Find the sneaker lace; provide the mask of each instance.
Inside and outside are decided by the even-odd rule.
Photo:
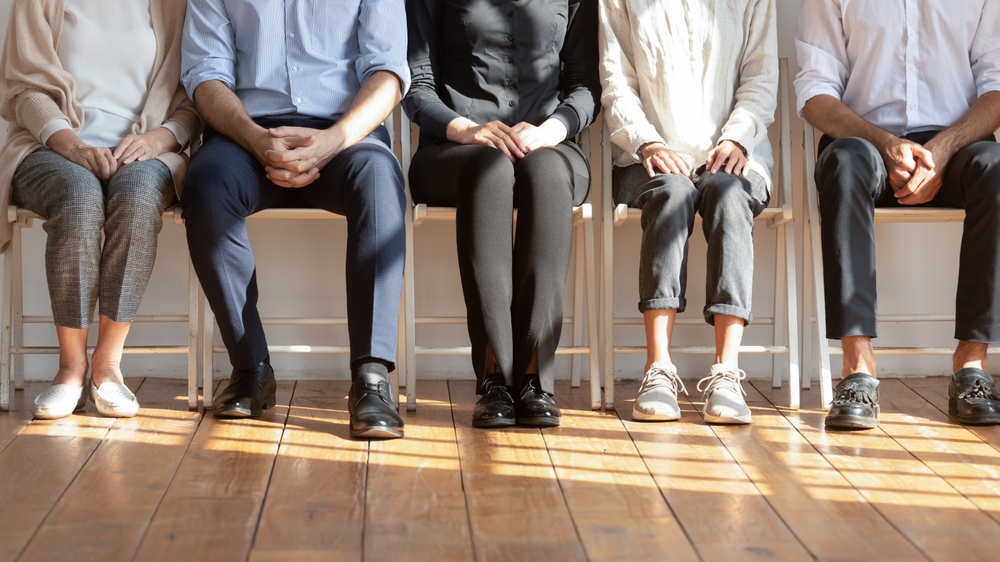
[[[731,369],[708,375],[699,381],[695,390],[701,391],[705,397],[706,396],[717,390],[722,389],[747,396],[747,394],[740,384],[741,381],[746,379],[746,373],[740,369]],[[705,385],[704,389],[701,387]]]
[[[872,394],[862,388],[856,383],[852,382],[844,385],[838,389],[832,403],[838,405],[859,404],[865,404],[871,406],[875,406],[875,400]]]
[[[958,398],[961,399],[977,398],[989,400],[1000,400],[1000,395],[997,394],[993,385],[989,384],[982,380],[975,380],[972,387],[964,390],[958,394]]]
[[[642,394],[649,390],[661,388],[667,388],[676,396],[678,393],[678,389],[686,395],[688,394],[687,390],[682,381],[676,372],[670,371],[657,367],[653,367],[646,372],[640,387],[639,394]]]

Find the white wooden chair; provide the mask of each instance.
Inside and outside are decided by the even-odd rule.
[[[574,245],[575,251],[573,279],[573,316],[563,321],[573,325],[572,346],[558,346],[556,355],[572,354],[571,383],[576,388],[580,383],[582,364],[577,357],[586,355],[589,362],[592,404],[595,409],[600,408],[600,383],[598,365],[599,350],[598,335],[596,275],[592,207],[588,202],[573,208]],[[413,227],[418,226],[425,221],[455,221],[455,209],[448,207],[429,207],[423,204],[413,205],[407,188],[407,197],[412,211],[406,220],[407,253],[404,277],[404,304],[406,323],[406,379],[407,409],[416,409],[416,355],[471,355],[471,346],[454,346],[450,347],[418,346],[415,341],[416,324],[466,324],[466,317],[415,316],[414,261]],[[415,146],[411,139],[416,138],[417,126],[408,124],[403,115],[400,120],[401,130],[399,136],[404,175],[408,175],[410,160]],[[581,147],[593,163],[598,146],[590,140],[599,134],[600,124],[596,123],[581,135]],[[584,297],[586,298],[587,344],[583,344],[583,332]],[[591,194],[598,179],[594,173],[591,180]],[[516,210],[511,217],[516,222]]]
[[[842,347],[830,347],[826,332],[825,289],[824,285],[818,195],[815,180],[815,173],[817,140],[814,127],[806,122],[804,132],[804,171],[807,196],[808,225],[803,229],[804,241],[803,247],[805,266],[803,274],[803,282],[806,287],[813,285],[813,300],[804,299],[803,313],[807,330],[813,317],[811,306],[815,306],[815,319],[818,329],[818,368],[821,390],[821,406],[827,409],[832,401],[833,384],[830,363],[830,354],[843,354]],[[966,212],[962,209],[940,208],[876,208],[874,215],[874,223],[951,223],[964,221]],[[873,346],[876,355],[953,355],[954,348],[928,347]],[[901,323],[955,322],[955,315],[902,314],[898,315],[877,315],[878,322]],[[807,368],[803,377],[803,388],[810,388],[810,373]],[[1000,347],[988,347],[989,354],[1000,354]],[[811,345],[806,343],[807,355],[811,355]],[[811,341],[811,337],[807,336],[806,342]]]
[[[198,369],[205,374],[201,381],[203,389],[204,403],[206,410],[213,408],[213,361],[215,353],[227,353],[225,346],[213,344],[214,330],[214,317],[202,292],[202,301],[199,335],[200,340],[199,363],[204,365],[204,369]],[[248,219],[254,221],[269,219],[324,220],[344,221],[345,217],[321,209],[309,208],[272,208],[251,215]],[[272,354],[303,354],[350,355],[350,346],[342,345],[317,346],[313,345],[268,345],[268,351]],[[318,326],[347,325],[347,317],[309,317],[303,318],[281,317],[261,318],[264,326],[276,325],[281,326]],[[399,321],[396,368],[390,375],[390,382],[397,408],[399,404],[399,373],[406,370],[404,307],[401,301]],[[392,139],[399,138],[395,131],[398,127],[398,117],[402,111],[397,107],[385,122]],[[395,155],[400,158],[398,143],[393,141],[392,148]]]
[[[21,232],[22,228],[30,228],[35,219],[44,220],[35,213],[12,205],[8,207],[5,219],[14,225],[13,236],[8,249],[4,255],[2,326],[0,334],[0,410],[9,410],[12,371],[15,389],[24,388],[24,369],[23,356],[27,354],[59,354],[59,346],[24,346],[24,324],[53,324],[53,316],[24,316],[23,311],[23,285]],[[133,322],[164,322],[188,324],[188,345],[125,346],[124,354],[188,354],[188,402],[191,409],[197,408],[197,364],[199,285],[189,261],[188,284],[188,313],[176,315],[137,315]],[[165,212],[164,219],[180,224],[180,209],[176,207]]]
[[[775,229],[777,234],[774,303],[774,314],[771,318],[755,317],[754,325],[773,325],[773,345],[742,345],[740,353],[783,355],[787,356],[787,365],[791,408],[799,408],[799,355],[795,252],[793,232],[785,232],[793,219],[790,144],[790,118],[788,106],[788,62],[781,58],[779,76],[780,148],[779,152],[780,188],[775,190],[771,206],[763,211],[755,220]],[[623,205],[614,206],[612,199],[611,143],[605,129],[604,140],[603,207],[605,211],[603,225],[602,299],[605,389],[604,404],[605,409],[614,409],[614,363],[616,353],[646,354],[646,346],[615,346],[614,327],[624,325],[643,325],[642,317],[615,318],[613,309],[614,259],[613,230],[627,221],[638,221],[642,211]],[[672,346],[671,354],[715,354],[715,346]],[[773,363],[773,387],[780,388],[782,380],[782,370],[776,356]],[[695,319],[678,318],[675,325],[704,325],[701,315]]]

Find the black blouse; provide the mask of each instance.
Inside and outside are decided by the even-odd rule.
[[[421,143],[446,141],[447,124],[456,118],[465,117],[480,124],[497,119],[511,126],[523,121],[538,126],[551,116],[566,125],[568,137],[575,136],[593,121],[599,110],[600,89],[597,48],[598,0],[407,0],[408,42],[408,60],[412,76],[411,88],[401,104],[407,114],[421,128]]]

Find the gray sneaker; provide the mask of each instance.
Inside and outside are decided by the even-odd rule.
[[[677,400],[678,388],[686,394],[687,392],[673,365],[661,362],[654,362],[645,374],[632,410],[632,419],[638,421],[671,421],[680,419],[681,415]]]
[[[704,408],[704,418],[707,423],[726,424],[751,424],[751,412],[744,399],[746,393],[739,382],[746,378],[745,372],[739,369],[726,367],[725,365],[717,364],[712,366],[709,375],[698,382],[697,389],[703,392]]]

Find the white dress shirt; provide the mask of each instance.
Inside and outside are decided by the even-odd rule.
[[[1000,0],[803,0],[799,15],[799,25],[795,43],[800,70],[795,81],[799,116],[806,102],[817,95],[826,94],[840,100],[867,121],[897,136],[949,127],[964,115],[979,97],[990,91],[1000,90]]]
[[[723,140],[733,140],[745,148],[750,160],[749,167],[769,182],[773,159],[766,129],[774,120],[778,82],[775,0],[601,0],[601,25],[599,29],[601,56],[602,103],[614,148],[614,164],[625,167],[642,161],[637,153],[640,146],[650,142],[661,142],[685,159],[692,171],[706,162],[708,152]]]
[[[61,64],[74,78],[76,99],[84,107],[84,121],[78,135],[88,146],[115,148],[132,130],[144,105],[157,47],[152,27],[148,0],[65,0],[64,19],[57,52]],[[45,125],[38,136],[43,146],[54,132],[72,127],[66,119],[55,119]],[[188,141],[188,132],[177,123],[169,122],[163,126],[171,131],[182,146]]]

